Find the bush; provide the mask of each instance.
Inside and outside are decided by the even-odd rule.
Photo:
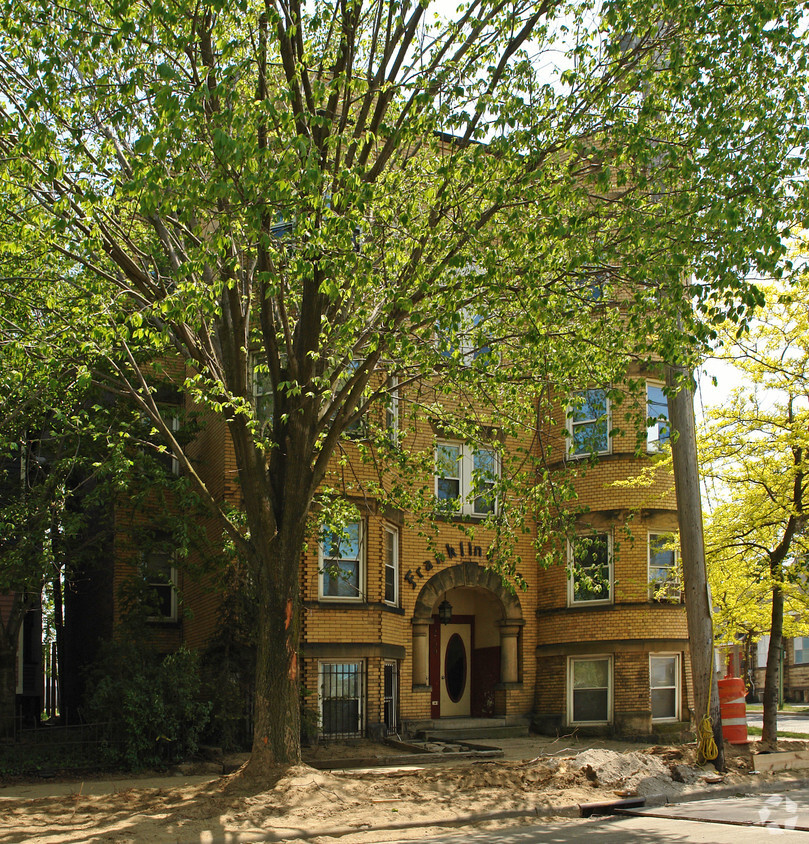
[[[132,640],[110,642],[104,650],[93,673],[95,679],[88,684],[86,715],[91,720],[107,723],[106,735],[110,757],[132,768],[160,765],[187,757],[197,751],[200,734],[208,722],[211,704],[200,699],[200,675],[197,655],[185,648],[162,658]]]

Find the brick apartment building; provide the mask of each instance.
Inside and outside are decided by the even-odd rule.
[[[487,492],[486,480],[500,472],[500,453],[446,437],[429,419],[416,420],[401,438],[401,447],[435,452],[435,476],[422,479],[446,510],[433,523],[432,533],[421,530],[413,513],[385,509],[372,498],[354,496],[358,516],[339,535],[325,533],[310,544],[301,559],[301,589],[304,611],[301,651],[305,700],[315,712],[321,737],[403,734],[451,722],[455,726],[486,717],[494,724],[529,724],[539,732],[574,731],[645,737],[689,728],[691,701],[685,612],[677,590],[676,503],[670,471],[653,472],[650,485],[612,486],[660,463],[659,453],[668,436],[661,383],[649,377],[643,397],[650,426],[639,446],[637,425],[619,430],[604,389],[588,388],[548,411],[551,467],[560,471],[577,470],[574,485],[585,515],[576,524],[576,539],[564,542],[556,564],[541,570],[531,531],[514,539],[527,589],[522,591],[486,566],[493,534],[484,521],[498,503]],[[153,630],[161,649],[204,646],[217,627],[219,598],[202,581],[174,566],[169,552],[149,556],[145,573],[159,602]],[[239,498],[235,460],[222,419],[211,418],[193,445],[195,460],[215,496],[237,503]],[[388,413],[388,423],[397,427],[408,398],[404,390]],[[119,584],[131,569],[119,563],[115,578]],[[354,445],[348,440],[345,451],[350,460]],[[357,476],[369,469],[354,465]]]

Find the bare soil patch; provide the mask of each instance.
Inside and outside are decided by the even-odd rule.
[[[347,771],[320,771],[303,764],[260,783],[237,773],[196,783],[164,779],[102,783],[111,789],[105,793],[88,793],[79,781],[68,794],[47,793],[48,786],[39,786],[36,795],[25,796],[18,785],[0,788],[0,842],[30,842],[34,844],[77,842],[159,843],[220,841],[293,840],[360,842],[379,839],[380,829],[397,829],[397,837],[425,838],[426,830],[437,830],[474,815],[480,825],[490,818],[504,825],[504,812],[550,815],[576,814],[576,804],[608,800],[631,793],[641,795],[666,794],[670,801],[690,792],[714,789],[701,778],[714,769],[695,767],[695,747],[646,747],[630,744],[532,738],[494,742],[508,751],[505,759],[422,765],[423,757],[415,757],[413,766]],[[728,749],[729,772],[724,779],[741,789],[766,778],[749,775],[749,750]],[[369,755],[370,745],[349,744],[341,752]],[[778,749],[804,749],[809,742],[782,742]],[[332,746],[319,752],[333,754],[339,749]]]

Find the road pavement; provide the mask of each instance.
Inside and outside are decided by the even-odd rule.
[[[788,712],[778,712],[777,723],[779,732],[789,732],[805,734],[809,737],[809,715],[804,715]],[[753,712],[747,711],[747,718],[748,726],[762,727],[763,716],[761,712]]]

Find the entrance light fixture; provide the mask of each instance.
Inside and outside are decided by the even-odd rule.
[[[449,601],[445,598],[438,607],[439,620],[441,624],[449,624],[452,619],[452,606]]]

